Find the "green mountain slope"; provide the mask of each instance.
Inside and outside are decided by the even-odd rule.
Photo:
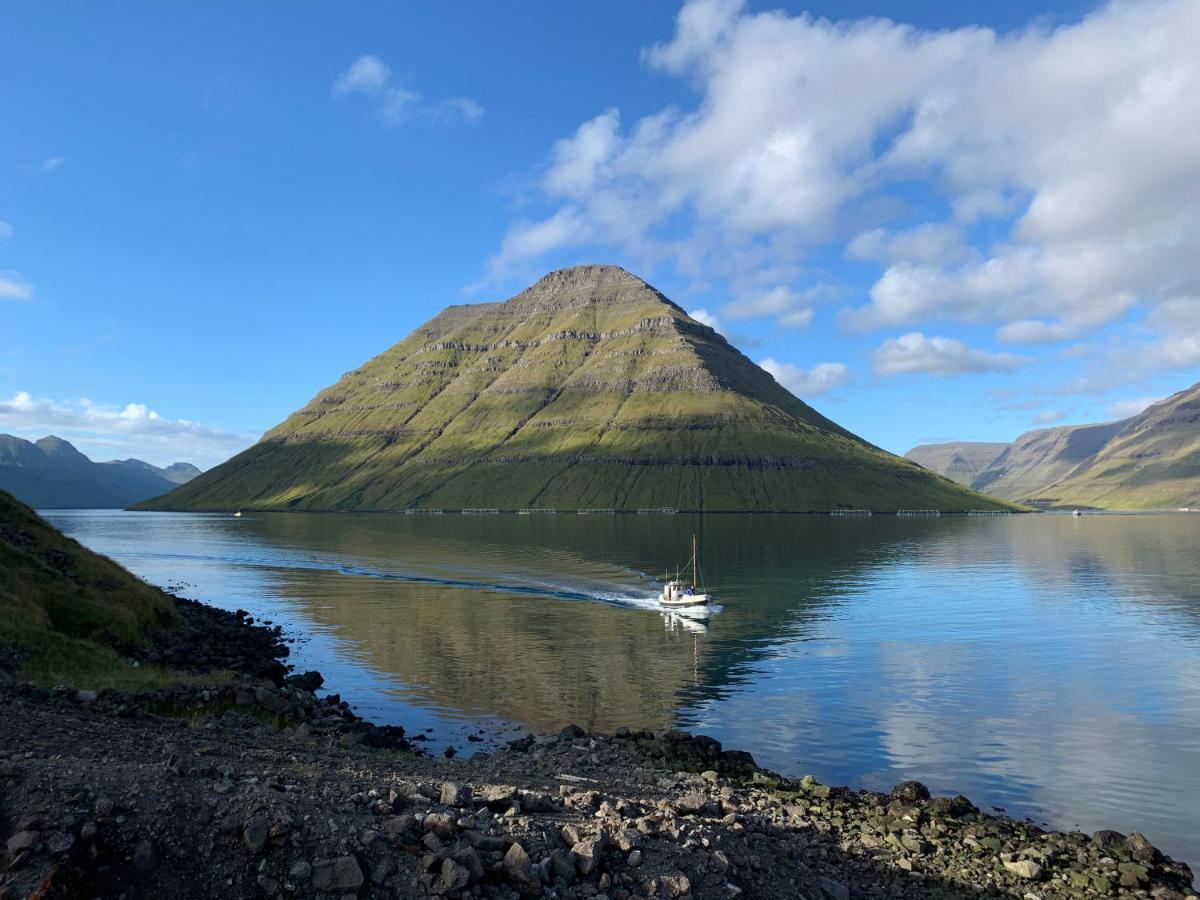
[[[1139,415],[1125,421],[1122,428],[1094,456],[1064,479],[1048,487],[1045,492],[1059,505],[1069,505],[1127,509],[1164,509],[1200,507],[1200,383],[1153,405]]]
[[[951,443],[918,445],[905,453],[905,458],[963,485],[969,486],[1003,452],[1011,445],[1002,443],[967,442],[949,442]]]
[[[199,470],[187,463],[177,463],[165,469],[134,459],[100,463],[93,462],[68,442],[55,436],[46,436],[35,443],[8,434],[0,434],[0,490],[7,490],[23,502],[40,509],[69,508],[122,508],[136,502],[163,494],[199,474]]]
[[[1107,423],[1039,429],[1022,434],[987,467],[971,484],[972,488],[994,496],[1016,501],[1047,498],[1047,487],[1070,474],[1093,458],[1124,426],[1124,422]]]
[[[614,266],[583,266],[552,273],[506,302],[449,307],[404,340],[345,376],[264,436],[257,445],[143,508],[202,510],[238,509],[576,508],[806,511],[850,507],[892,510],[911,507],[959,510],[998,505],[862,441],[798,400],[709,327],[699,324],[645,282]]]

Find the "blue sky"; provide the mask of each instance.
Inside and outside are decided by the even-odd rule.
[[[448,303],[505,299],[550,269],[592,260],[623,264],[708,321],[820,411],[893,452],[938,439],[1007,440],[1034,426],[1115,418],[1200,379],[1200,197],[1200,77],[1194,57],[1200,14],[1190,0],[1118,4],[795,4],[694,0],[688,3],[356,4],[353,9],[281,3],[0,4],[0,429],[28,437],[59,432],[97,459],[131,456],[211,465],[244,446],[343,373],[397,341]]]

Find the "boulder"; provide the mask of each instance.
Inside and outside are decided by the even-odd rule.
[[[344,856],[316,863],[313,867],[312,885],[315,890],[333,893],[341,893],[357,891],[364,881],[364,876],[357,859],[352,856]]]
[[[906,781],[898,784],[894,787],[890,795],[891,799],[907,803],[915,803],[929,800],[931,795],[927,787],[919,781]]]

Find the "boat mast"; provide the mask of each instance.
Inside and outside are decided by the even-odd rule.
[[[692,542],[693,546],[692,562],[693,578],[693,591],[697,590],[697,539],[694,533]]]

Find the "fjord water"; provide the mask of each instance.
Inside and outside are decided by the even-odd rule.
[[[573,721],[590,729],[676,726],[708,733],[788,775],[812,773],[824,782],[882,789],[907,778],[1061,828],[1140,830],[1173,856],[1200,862],[1200,515],[845,518],[805,516],[424,516],[294,513],[223,515],[78,511],[46,514],[63,531],[154,582],[226,608],[241,607],[298,635],[292,662],[325,672],[328,685],[375,719],[432,731],[433,744],[470,748],[465,735],[514,729],[553,730]],[[723,607],[706,625],[666,616],[653,607],[658,575],[685,560],[692,531],[701,535],[703,574]]]

